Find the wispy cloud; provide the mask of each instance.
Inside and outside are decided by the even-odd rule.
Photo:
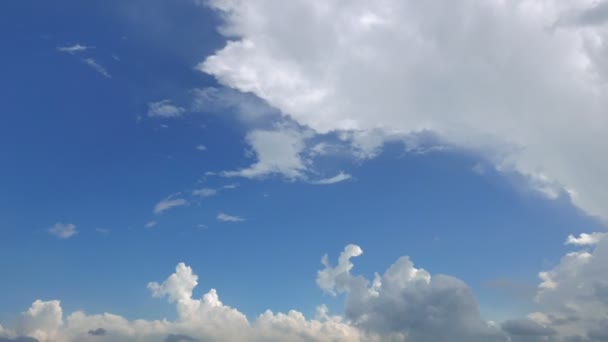
[[[217,216],[217,220],[219,221],[226,222],[241,222],[245,221],[245,219],[237,216],[234,216],[223,213],[219,213]]]
[[[48,231],[51,234],[61,239],[67,239],[77,234],[78,232],[75,225],[74,224],[70,224],[56,223],[56,224],[49,228]]]
[[[202,197],[210,197],[215,195],[219,192],[215,189],[207,188],[203,188],[201,189],[197,189],[192,191],[192,195]]]
[[[207,147],[203,145],[198,145],[194,148],[196,148],[196,150],[201,151],[206,151],[207,149]]]
[[[231,183],[233,184],[228,184],[223,186],[224,189],[234,189],[238,188],[239,184],[237,183]]]
[[[110,230],[109,229],[101,228],[97,228],[94,230],[98,233],[103,234],[109,234]]]
[[[145,224],[145,228],[152,228],[156,226],[157,224],[157,222],[153,220],[151,221],[150,221]]]
[[[182,116],[185,111],[184,108],[173,104],[170,100],[166,99],[161,101],[148,103],[148,113],[147,113],[149,117],[162,118],[173,118]]]
[[[311,181],[311,184],[322,185],[326,185],[333,184],[345,181],[350,179],[353,177],[349,174],[345,173],[341,171],[341,172],[334,176],[329,178],[326,178],[314,181]]]
[[[155,205],[154,209],[154,213],[156,214],[160,214],[172,208],[187,205],[188,203],[185,199],[181,198],[172,198],[171,196],[167,198],[162,200]]]
[[[85,58],[87,59],[83,59],[83,62],[92,68],[96,71],[103,76],[107,78],[111,78],[112,77],[105,68],[92,58]]]
[[[61,46],[57,47],[58,51],[66,53],[73,54],[86,51],[87,50],[92,49],[95,47],[76,44],[75,45],[69,46]]]

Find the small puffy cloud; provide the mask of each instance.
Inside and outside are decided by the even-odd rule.
[[[570,245],[582,246],[589,245],[595,245],[606,236],[606,233],[595,232],[590,234],[582,233],[577,237],[573,235],[569,235],[566,240],[565,244]]]
[[[157,225],[157,221],[151,220],[153,221],[148,221],[145,225],[144,224],[145,228],[152,228],[156,226]]]
[[[218,213],[217,217],[216,217],[218,221],[227,222],[240,222],[245,221],[245,219],[237,216],[230,215],[223,213]]]
[[[155,118],[173,118],[183,116],[185,109],[174,104],[168,99],[160,101],[156,102],[152,102],[148,104],[148,109],[147,116]]]
[[[326,178],[314,181],[311,181],[312,184],[322,185],[326,185],[333,184],[345,181],[350,179],[353,177],[349,174],[345,173],[341,170],[338,174],[332,177],[328,178]]]
[[[254,164],[246,168],[234,171],[225,171],[221,174],[226,177],[233,177],[258,178],[274,174],[281,175],[286,178],[292,180],[305,178],[305,173],[307,169],[307,165],[301,154],[306,147],[305,140],[310,135],[297,129],[284,126],[278,126],[271,130],[255,130],[247,134],[246,141],[250,146],[257,160]]]
[[[207,188],[203,188],[201,189],[197,189],[192,191],[192,195],[202,197],[210,197],[215,195],[219,192],[215,189]]]
[[[111,76],[107,70],[95,60],[91,58],[82,59],[84,63],[92,68],[97,72],[106,78],[111,78]]]
[[[78,233],[76,226],[74,224],[70,224],[56,223],[56,224],[49,228],[48,231],[51,234],[61,239],[67,239],[71,237],[72,237]]]
[[[63,46],[57,47],[57,50],[61,52],[70,53],[68,54],[73,54],[86,51],[90,49],[91,49],[95,48],[91,46],[87,46],[79,44],[74,44],[76,45],[67,46]]]
[[[187,205],[188,203],[185,199],[181,198],[175,198],[172,196],[170,196],[162,200],[155,205],[153,210],[155,214],[160,214],[168,210],[176,207],[183,206]]]
[[[206,151],[207,149],[208,148],[204,145],[197,145],[195,148],[196,150],[201,151]]]

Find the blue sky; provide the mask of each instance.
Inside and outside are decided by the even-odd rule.
[[[19,315],[36,300],[60,300],[64,316],[81,310],[89,314],[112,313],[130,319],[185,319],[178,306],[151,296],[146,284],[164,279],[182,261],[200,276],[195,299],[214,287],[225,305],[238,309],[251,320],[268,309],[285,313],[293,309],[311,318],[320,303],[364,334],[384,333],[355,322],[348,299],[357,292],[350,287],[337,297],[318,277],[323,254],[335,261],[348,243],[361,246],[365,254],[357,258],[353,272],[371,280],[405,254],[430,274],[445,274],[464,281],[480,308],[482,320],[502,323],[538,311],[539,272],[558,268],[573,244],[565,244],[567,235],[605,231],[603,184],[592,179],[604,169],[604,157],[583,157],[602,150],[603,142],[587,142],[584,129],[563,134],[564,146],[557,143],[562,126],[542,123],[552,115],[556,122],[569,122],[570,114],[551,111],[579,103],[570,89],[550,89],[533,100],[521,95],[522,104],[513,105],[509,92],[521,82],[486,90],[475,71],[443,64],[425,74],[434,65],[421,65],[407,77],[425,77],[410,84],[385,71],[385,64],[397,61],[373,52],[383,50],[382,38],[366,45],[367,33],[355,30],[341,33],[365,62],[326,48],[333,42],[318,33],[324,24],[306,26],[310,9],[303,3],[256,8],[260,3],[173,1],[2,1],[0,4],[3,50],[0,58],[3,123],[0,127],[0,232],[0,267],[5,281],[0,282],[0,337],[31,336],[41,341],[74,341],[76,332],[57,330],[44,334],[20,327]],[[534,55],[490,64],[488,74],[520,69],[542,58]],[[597,129],[588,131],[591,137],[603,136],[605,117],[584,106]],[[542,102],[561,91],[571,100],[555,105]],[[361,22],[364,29],[385,19],[368,13]],[[359,3],[338,13],[356,13],[367,5]],[[569,335],[543,320],[530,322]],[[591,253],[596,243],[573,243]],[[485,101],[472,100],[465,89],[472,89]],[[245,44],[232,50],[225,48],[230,41]],[[504,104],[507,114],[487,109]],[[371,13],[386,13],[379,6],[369,5]],[[470,111],[486,115],[472,118],[460,112]],[[173,296],[168,284],[159,296]],[[393,70],[407,69],[406,62],[396,63]],[[462,87],[450,88],[460,76]],[[557,69],[562,61],[547,62]],[[444,117],[436,113],[454,110]],[[419,16],[431,15],[425,8]],[[533,116],[539,108],[547,112]]]

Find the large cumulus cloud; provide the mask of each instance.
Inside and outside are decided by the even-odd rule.
[[[608,170],[608,160],[603,155],[608,143],[608,87],[608,29],[605,3],[594,0],[489,0],[421,1],[409,0],[349,1],[212,0],[204,2],[222,14],[225,22],[220,31],[230,39],[225,47],[203,61],[198,69],[214,76],[227,87],[255,94],[286,115],[319,133],[335,131],[350,132],[343,135],[362,156],[371,156],[384,141],[423,131],[433,131],[446,143],[480,152],[502,170],[516,171],[529,177],[531,185],[551,197],[567,193],[579,207],[591,214],[608,219],[608,192],[603,179]]]

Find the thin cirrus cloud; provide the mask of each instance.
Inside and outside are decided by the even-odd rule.
[[[321,185],[328,185],[346,181],[352,179],[352,175],[342,172],[344,171],[341,171],[333,177],[325,178],[309,182],[312,184]]]
[[[327,305],[319,305],[313,319],[293,309],[287,313],[267,311],[250,320],[236,308],[224,305],[216,289],[210,289],[200,298],[193,297],[194,290],[199,286],[199,278],[188,265],[179,262],[174,272],[161,282],[149,282],[147,286],[153,297],[165,299],[176,306],[177,320],[130,320],[114,314],[88,314],[83,311],[77,311],[65,316],[60,300],[34,301],[29,309],[22,313],[14,329],[0,328],[0,341],[70,342],[99,340],[104,341],[205,341],[310,341],[327,342],[331,341],[362,342],[393,341],[421,342],[436,341],[499,342],[534,342],[603,341],[606,329],[604,315],[608,310],[604,292],[598,290],[608,276],[608,239],[601,238],[590,250],[580,250],[567,253],[554,268],[539,273],[540,282],[536,291],[537,307],[525,316],[506,320],[500,324],[486,320],[481,316],[471,288],[462,280],[448,275],[434,274],[418,266],[407,256],[400,257],[383,272],[376,272],[371,280],[355,272],[354,260],[364,255],[361,246],[351,244],[346,246],[334,265],[327,254],[321,258],[322,268],[317,272],[316,281],[319,289],[333,296],[341,295],[345,305],[344,315],[330,315]]]
[[[55,236],[60,239],[68,239],[74,236],[79,232],[74,224],[71,224],[57,223],[48,229],[48,231],[50,234]]]
[[[223,222],[241,222],[245,221],[245,219],[241,217],[227,214],[225,213],[218,213],[218,215],[216,217],[217,220]]]
[[[154,207],[153,212],[156,214],[160,214],[165,212],[173,208],[184,206],[188,204],[188,201],[182,198],[175,198],[172,196],[170,196],[166,198],[157,203]]]
[[[596,157],[605,154],[608,118],[604,113],[608,105],[608,63],[604,56],[608,32],[605,28],[606,5],[588,1],[451,1],[443,6],[402,0],[333,2],[301,0],[284,2],[215,0],[206,3],[219,12],[224,20],[221,32],[230,38],[224,47],[200,63],[198,69],[213,76],[223,85],[245,93],[253,93],[283,115],[318,134],[341,131],[360,157],[374,157],[387,140],[404,138],[418,132],[431,131],[445,144],[477,152],[501,172],[517,172],[529,178],[531,187],[553,198],[565,196],[589,214],[608,219],[608,186],[604,179],[608,171],[608,160]],[[300,178],[305,168],[297,157],[302,147],[293,136],[289,150],[281,151],[281,156],[290,156],[286,163],[270,164],[262,152],[263,134],[253,133],[247,138],[259,159],[251,167],[226,173],[251,178],[270,173],[283,173],[289,179]]]
[[[218,192],[216,189],[208,188],[202,188],[200,189],[196,189],[192,191],[192,195],[200,197],[209,197],[214,196],[218,194]]]
[[[72,54],[83,52],[94,48],[95,47],[78,44],[73,44],[75,45],[67,46],[61,46],[57,47],[58,51],[67,53]]]

